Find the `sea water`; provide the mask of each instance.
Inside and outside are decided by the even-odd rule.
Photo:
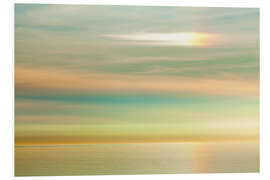
[[[145,143],[123,144],[106,144],[60,145],[26,146],[15,146],[15,176],[47,176],[70,175],[77,175],[136,174],[152,174],[185,173],[218,173],[251,172],[259,172],[259,143],[256,141],[245,142],[217,142],[173,143]]]

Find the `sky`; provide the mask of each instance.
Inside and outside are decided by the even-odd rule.
[[[43,144],[126,143],[149,142],[182,142],[215,141],[259,140],[259,9],[251,8],[163,7],[132,6],[60,5],[15,4],[15,145]]]

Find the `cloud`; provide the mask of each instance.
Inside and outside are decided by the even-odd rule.
[[[242,33],[241,35],[237,33],[225,34],[210,33],[194,32],[187,32],[165,33],[152,33],[148,33],[118,34],[106,34],[101,37],[106,37],[114,39],[120,41],[117,45],[130,45],[153,46],[175,46],[198,47],[230,47],[235,46],[235,47],[239,46],[252,47],[258,47],[259,39],[259,34]]]
[[[231,76],[231,73],[226,73],[226,70],[228,70],[236,68],[242,69],[251,68],[256,68],[259,66],[255,63],[251,64],[251,63],[249,64],[240,64],[242,65],[233,64],[229,66],[224,66],[223,64],[219,65],[218,64],[213,66],[206,66],[184,67],[180,67],[182,68],[176,67],[166,67],[159,65],[154,65],[149,68],[149,70],[142,72],[137,72],[140,74],[147,74],[166,73],[176,73],[193,72],[197,72],[201,71],[202,72],[212,71],[218,72],[219,70],[219,77],[224,76]],[[234,76],[235,79],[239,78],[240,77]],[[222,72],[223,70],[223,74]],[[251,78],[250,76],[249,78]]]
[[[194,32],[181,32],[177,33],[146,33],[126,34],[114,35],[112,34],[104,35],[105,37],[109,37],[122,40],[134,41],[141,42],[145,45],[155,45],[164,46],[162,45],[169,46],[207,46],[213,44],[218,35],[214,34],[210,34]]]
[[[18,113],[27,111],[36,112],[41,112],[46,111],[44,112],[54,111],[58,111],[62,112],[63,110],[70,111],[82,110],[91,111],[96,111],[102,109],[103,109],[103,107],[99,105],[95,105],[91,104],[92,105],[86,104],[82,104],[74,102],[70,104],[63,102],[56,101],[50,100],[49,101],[43,100],[37,100],[21,99],[17,99],[15,103],[15,109],[17,112]]]
[[[172,76],[169,77],[165,76],[130,75],[114,74],[87,73],[63,70],[52,68],[28,68],[16,66],[15,71],[15,87],[17,92],[35,92],[56,93],[54,92],[63,93],[78,93],[101,92],[141,92],[164,93],[192,93],[213,95],[246,96],[258,97],[259,93],[259,80],[244,80],[235,78],[231,79],[197,78],[188,78]]]
[[[258,140],[259,136],[258,127],[257,129],[258,123],[255,123],[248,125],[248,129],[242,127],[244,125],[234,123],[230,124],[219,124],[217,123],[211,126],[199,126],[195,124],[186,125],[185,127],[179,124],[150,123],[152,124],[122,124],[118,125],[112,124],[107,124],[102,126],[98,125],[54,125],[49,124],[45,125],[24,125],[15,127],[16,134],[15,135],[15,141],[16,145],[37,144],[58,144],[101,143],[121,143],[156,142],[189,142],[212,141],[247,141]],[[255,124],[257,128],[253,128]]]

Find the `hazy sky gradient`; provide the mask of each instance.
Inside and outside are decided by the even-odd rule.
[[[228,140],[258,140],[259,134],[259,9],[249,8],[150,7],[112,6],[46,5],[30,5],[16,4],[15,10],[15,144],[101,143],[166,142]]]

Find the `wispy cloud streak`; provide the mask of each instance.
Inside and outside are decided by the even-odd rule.
[[[160,76],[152,77],[140,75],[128,75],[106,74],[101,74],[97,73],[93,74],[68,72],[70,71],[49,68],[29,69],[28,68],[16,67],[15,81],[17,90],[23,89],[30,92],[31,90],[38,91],[47,91],[53,93],[54,91],[59,92],[61,91],[66,92],[115,92],[126,92],[124,91],[133,92],[154,92],[167,93],[171,92],[178,93],[180,92],[204,94],[209,94],[241,96],[247,95],[257,97],[259,89],[259,85],[257,80],[245,81],[234,79],[225,79],[203,78],[192,78],[172,77]]]

